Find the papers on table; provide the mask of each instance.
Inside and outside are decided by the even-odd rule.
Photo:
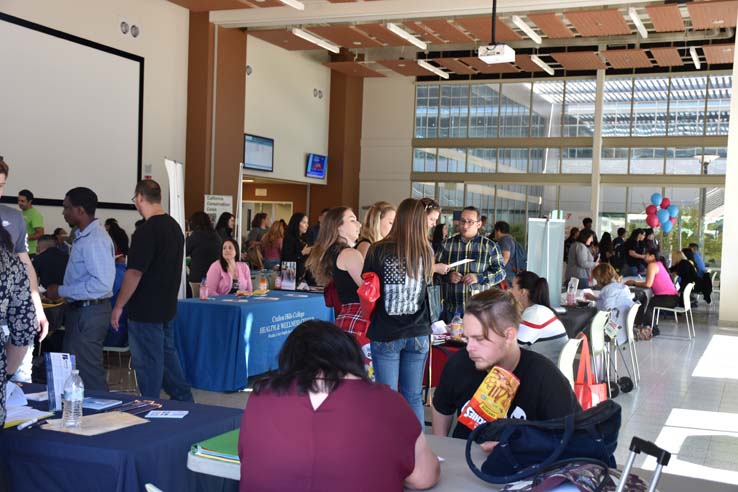
[[[81,417],[81,423],[80,427],[63,427],[61,419],[48,420],[46,425],[41,429],[67,433],[85,436],[92,436],[150,422],[148,420],[125,412],[111,411],[113,412],[100,413],[93,415],[89,415]]]
[[[26,393],[25,396],[28,400],[35,401],[39,401],[39,402],[48,400],[48,392],[46,391],[40,391],[42,392],[30,393]]]
[[[16,426],[24,422],[36,419],[42,419],[53,415],[53,413],[41,411],[28,406],[15,406],[7,408],[7,413],[4,428],[8,428]]]
[[[76,367],[75,360],[75,356],[67,353],[44,353],[46,367],[47,383],[47,387],[49,398],[49,410],[54,411],[62,410],[62,397],[64,385],[72,370]]]
[[[186,416],[190,412],[186,411],[170,411],[154,410],[149,412],[145,416],[145,418],[169,418],[180,419]]]
[[[27,405],[27,400],[21,388],[14,383],[9,380],[6,384],[6,408],[8,407],[23,406]]]
[[[101,398],[85,397],[83,401],[83,408],[95,410],[102,410],[110,408],[115,406],[122,405],[122,400],[107,399]]]
[[[448,265],[449,269],[458,266],[475,261],[471,259],[465,259],[449,264]]]

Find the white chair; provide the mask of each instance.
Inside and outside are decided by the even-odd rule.
[[[569,381],[573,390],[574,386],[574,379],[573,364],[581,344],[581,339],[576,338],[574,339],[570,339],[566,344],[559,355],[558,364],[559,369],[562,373]]]
[[[604,382],[608,383],[608,396],[610,392],[610,376],[609,355],[605,341],[605,328],[610,319],[610,315],[609,311],[598,311],[592,321],[590,331],[590,338],[593,363],[593,369],[595,373],[595,379],[601,383],[599,372],[599,361],[603,361],[604,365],[606,378]]]
[[[683,299],[684,307],[676,307],[672,308],[664,307],[655,307],[652,316],[652,322],[651,326],[658,326],[659,317],[661,311],[673,312],[674,316],[678,328],[678,314],[684,314],[687,325],[688,333],[688,338],[691,339],[696,336],[691,307],[691,293],[695,285],[694,283],[690,283],[685,288],[683,294]]]
[[[641,304],[636,302],[629,310],[626,319],[627,346],[629,350],[631,361],[631,367],[633,367],[634,383],[634,387],[637,388],[640,380],[640,373],[636,348],[636,341],[634,333],[636,316]]]
[[[127,369],[128,373],[129,380],[132,373],[133,379],[134,384],[133,388],[126,387],[119,390],[125,392],[133,392],[138,393],[138,387],[137,378],[135,372],[132,368],[130,354],[130,349],[128,345],[123,347],[105,346],[103,348],[103,353],[117,353],[118,355],[119,366],[121,370],[123,369],[122,358],[122,353],[129,353],[129,361]],[[119,379],[118,384],[123,384],[123,378],[122,373]]]

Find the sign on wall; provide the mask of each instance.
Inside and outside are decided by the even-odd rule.
[[[233,213],[233,197],[230,195],[206,195],[204,197],[204,210],[210,217],[214,226],[217,220],[223,212]]]

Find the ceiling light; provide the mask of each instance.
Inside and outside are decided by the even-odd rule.
[[[554,69],[540,58],[536,55],[531,55],[530,58],[532,62],[542,69],[547,73],[552,76],[554,75]]]
[[[334,53],[339,53],[340,49],[339,46],[327,41],[299,28],[292,28],[291,33],[298,37],[314,44]]]
[[[701,63],[699,55],[698,55],[696,47],[690,47],[689,52],[695,67],[698,71],[701,67]]]
[[[416,37],[396,24],[394,23],[387,23],[386,28],[393,33],[409,42],[422,50],[427,49],[427,44]]]
[[[633,6],[628,9],[628,14],[642,38],[648,38],[648,32],[640,18],[638,12]]]
[[[297,0],[278,0],[282,3],[298,10],[304,10],[305,8],[304,4],[301,1]]]
[[[442,70],[430,64],[424,60],[418,60],[417,62],[419,66],[435,74],[444,79],[449,79],[449,74]]]
[[[528,36],[534,43],[538,44],[542,44],[542,40],[540,36],[525,22],[517,15],[512,15],[512,23],[516,26]]]

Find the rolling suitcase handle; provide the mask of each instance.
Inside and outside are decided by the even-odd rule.
[[[634,463],[637,454],[643,452],[656,458],[657,464],[648,492],[655,492],[663,467],[668,465],[671,455],[670,453],[660,448],[651,442],[643,440],[637,437],[633,437],[630,446],[630,454],[622,475],[621,479],[616,492],[623,492],[625,487],[626,482]]]

